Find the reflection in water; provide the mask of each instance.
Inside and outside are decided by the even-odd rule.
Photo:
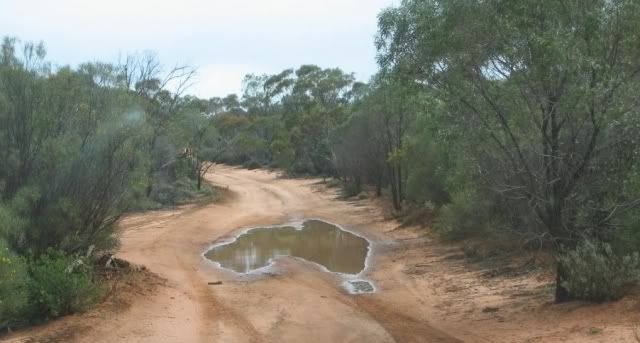
[[[290,226],[253,229],[238,237],[235,242],[213,248],[205,254],[207,258],[218,263],[223,267],[228,268],[240,273],[246,273],[268,265],[271,259],[284,256],[294,256],[325,266],[329,271],[347,274],[357,274],[365,268],[365,261],[367,256],[369,242],[363,238],[343,230],[336,226],[319,220],[308,220],[303,223],[302,231]]]
[[[357,294],[374,293],[375,289],[371,281],[365,280],[350,280],[345,283],[346,287],[351,294]]]

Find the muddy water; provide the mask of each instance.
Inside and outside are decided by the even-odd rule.
[[[258,228],[250,230],[239,236],[234,242],[212,248],[204,255],[209,259],[218,263],[223,267],[233,270],[239,273],[246,273],[269,265],[274,258],[289,256],[296,257],[322,265],[330,271],[347,274],[357,274],[365,268],[365,263],[368,252],[369,242],[364,238],[357,236],[334,225],[318,220],[305,220],[300,227],[286,226],[267,228]]]

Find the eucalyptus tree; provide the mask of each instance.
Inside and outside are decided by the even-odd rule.
[[[331,138],[332,145],[333,161],[337,174],[348,184],[347,188],[356,193],[361,191],[362,185],[367,184],[375,185],[377,196],[382,195],[382,188],[388,184],[388,172],[387,149],[385,142],[385,136],[381,134],[383,128],[381,119],[365,109],[357,109],[348,121],[334,131]]]
[[[0,224],[0,238],[9,241],[12,249],[23,254],[39,255],[49,248],[57,248],[72,253],[94,246],[104,248],[111,245],[114,223],[128,207],[145,159],[140,153],[146,136],[142,121],[127,115],[135,99],[126,92],[97,83],[98,72],[83,68],[78,72],[66,66],[52,72],[44,60],[44,48],[26,42],[23,46],[24,56],[2,56],[7,63],[0,66],[0,157],[4,161],[0,165],[0,210],[5,218]],[[5,40],[5,44],[16,44],[13,48],[4,45],[3,54],[17,52],[17,42]]]
[[[293,167],[298,173],[309,173],[330,174],[334,172],[331,162],[331,154],[329,140],[329,136],[333,129],[348,119],[348,111],[352,87],[354,83],[354,75],[345,73],[339,69],[323,69],[314,65],[304,65],[295,70],[293,80],[283,79],[284,83],[290,84],[290,91],[282,96],[282,109],[285,128],[289,130],[291,147],[295,150],[295,155]]]
[[[220,100],[225,113],[215,121],[221,135],[234,142],[235,162],[242,163],[252,160],[262,163],[274,163],[295,173],[330,174],[334,173],[329,137],[332,131],[348,119],[353,96],[354,76],[336,68],[324,69],[314,65],[303,65],[296,69],[287,69],[274,75],[247,75],[243,83],[244,89],[242,99],[232,94]]]
[[[121,87],[127,89],[139,99],[145,116],[147,125],[151,128],[151,133],[147,148],[153,159],[149,166],[146,191],[147,197],[152,194],[156,174],[161,172],[170,156],[166,156],[166,150],[160,142],[166,142],[170,130],[179,119],[180,110],[186,105],[183,99],[184,93],[192,84],[196,75],[196,69],[188,65],[176,65],[167,69],[162,65],[157,55],[151,52],[146,52],[142,54],[130,54],[120,61],[117,67],[117,76]]]
[[[182,144],[183,148],[172,163],[177,163],[179,159],[186,163],[188,168],[188,175],[196,181],[197,190],[201,190],[203,178],[206,174],[213,166],[216,160],[230,149],[229,141],[223,139],[218,133],[214,125],[214,121],[215,117],[208,113],[209,107],[209,101],[190,96],[183,98],[186,104],[181,111],[180,118],[173,133],[173,138],[178,144]]]
[[[611,157],[620,140],[638,133],[625,131],[617,123],[636,117],[638,81],[640,70],[640,25],[640,2],[624,0],[559,1],[466,0],[404,0],[400,6],[385,10],[380,16],[377,43],[382,70],[411,70],[411,79],[434,91],[454,109],[472,137],[478,137],[487,151],[477,158],[486,162],[478,164],[498,166],[483,174],[488,186],[513,203],[521,203],[540,224],[540,236],[551,238],[555,246],[572,246],[581,235],[606,228],[620,210],[638,204],[632,199],[616,199],[613,204],[601,182],[606,177],[602,165]],[[562,266],[558,264],[556,301],[566,301],[570,296],[562,286],[564,275]],[[593,217],[594,212],[605,213],[598,222],[583,222],[584,217]]]

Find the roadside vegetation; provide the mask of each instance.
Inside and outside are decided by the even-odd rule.
[[[341,181],[346,196],[355,196],[367,187],[379,195],[388,194],[397,213],[430,218],[433,228],[445,238],[456,240],[494,236],[496,241],[510,240],[524,249],[541,249],[557,257],[556,301],[579,299],[599,301],[620,298],[638,278],[637,252],[640,241],[639,145],[640,124],[637,99],[640,71],[640,5],[635,1],[525,1],[407,0],[380,13],[376,41],[380,71],[367,83],[358,83],[346,72],[307,65],[272,75],[248,75],[243,94],[210,100],[218,107],[215,125],[230,147],[220,161],[254,167],[260,165],[281,167],[293,175],[311,174],[335,177]]]
[[[201,182],[218,143],[205,105],[197,99],[181,95],[195,71],[184,65],[165,71],[154,54],[129,55],[117,64],[87,63],[75,68],[66,67],[53,68],[45,58],[44,44],[21,43],[15,38],[3,38],[0,55],[0,330],[52,318],[86,309],[100,299],[103,292],[95,275],[94,259],[103,252],[116,247],[115,224],[127,211],[173,205],[213,191]]]

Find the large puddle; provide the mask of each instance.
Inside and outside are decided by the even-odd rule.
[[[238,273],[249,273],[253,271],[270,265],[273,260],[279,257],[290,256],[299,258],[319,264],[331,272],[356,275],[364,270],[369,249],[369,243],[366,239],[344,230],[337,226],[320,220],[306,220],[298,225],[289,225],[251,229],[238,236],[235,241],[223,245],[215,246],[205,253],[205,257],[217,263],[222,267],[233,270]]]

